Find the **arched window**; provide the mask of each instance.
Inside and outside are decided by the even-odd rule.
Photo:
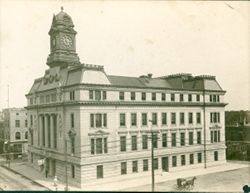
[[[28,139],[28,131],[26,131],[25,134],[25,139]]]
[[[20,140],[21,139],[21,135],[20,132],[16,132],[15,134],[15,138],[16,140]]]

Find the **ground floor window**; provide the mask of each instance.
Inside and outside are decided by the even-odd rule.
[[[176,167],[177,165],[177,156],[172,156],[172,167]]]
[[[132,172],[138,172],[138,161],[133,161],[132,164]]]
[[[98,165],[97,168],[97,179],[103,178],[103,165]]]
[[[198,163],[202,163],[202,153],[198,153]]]
[[[218,151],[215,151],[214,154],[214,161],[218,161]]]
[[[185,155],[181,155],[181,165],[184,166],[186,164]]]
[[[148,160],[143,160],[143,171],[148,171]]]
[[[194,164],[194,154],[190,154],[190,164]]]
[[[127,163],[126,162],[122,162],[121,165],[121,173],[122,175],[127,174]]]
[[[153,162],[154,170],[157,170],[158,168],[158,158],[154,158]]]

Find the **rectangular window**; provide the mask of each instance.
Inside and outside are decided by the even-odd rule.
[[[166,125],[167,123],[167,113],[161,113],[162,123],[162,125]]]
[[[213,133],[215,132],[211,131],[210,130],[210,134],[211,140],[210,138],[212,144],[214,141],[214,135],[213,137],[214,134]]]
[[[171,136],[171,141],[172,147],[176,147],[176,133],[172,133]]]
[[[124,100],[124,92],[119,92],[119,100]]]
[[[174,102],[175,100],[175,94],[173,93],[171,93],[171,101]]]
[[[15,127],[19,128],[20,126],[20,120],[15,120]]]
[[[188,94],[188,102],[192,102],[192,94]]]
[[[194,164],[194,154],[190,154],[189,156],[190,160],[190,164]]]
[[[152,113],[152,125],[157,125],[157,113]]]
[[[197,144],[201,144],[201,131],[197,131]]]
[[[126,120],[125,113],[120,113],[120,126],[126,126]]]
[[[75,91],[70,91],[70,100],[75,100]]]
[[[217,102],[220,102],[220,97],[221,96],[217,95]]]
[[[213,95],[213,102],[216,102],[216,97],[217,99],[216,95]]]
[[[75,152],[75,138],[73,137],[74,138],[70,138],[71,146],[71,153],[74,154]]]
[[[196,96],[196,101],[199,102],[200,102],[200,95],[198,93]]]
[[[125,162],[121,162],[121,175],[127,174],[127,163]]]
[[[102,127],[102,114],[98,114],[100,113],[96,114],[95,120],[95,124],[97,125],[94,125],[98,128]]]
[[[153,163],[154,170],[157,170],[158,168],[158,158],[154,158]]]
[[[132,149],[133,151],[137,150],[137,136],[132,136],[131,141],[132,139]]]
[[[217,136],[217,131],[214,131],[214,141],[215,143],[219,141],[216,139],[218,139]]]
[[[138,161],[132,161],[132,171],[133,173],[138,172]]]
[[[198,163],[202,163],[202,153],[198,153],[197,157],[198,155],[198,161],[197,159]]]
[[[94,99],[94,95],[93,90],[89,90],[89,99],[92,100]]]
[[[185,146],[185,133],[183,131],[181,134],[180,132],[180,137],[181,139],[180,144],[181,146]]]
[[[162,136],[162,147],[167,147],[167,133],[163,133]]]
[[[106,100],[107,98],[107,92],[106,91],[102,91],[102,96],[103,100]]]
[[[108,145],[107,138],[102,139],[104,140],[104,153],[108,153]]]
[[[97,168],[97,179],[103,178],[103,165],[98,165]]]
[[[189,132],[189,145],[193,145],[193,132]]]
[[[107,127],[107,114],[103,114],[103,127]]]
[[[155,101],[156,99],[156,93],[152,93],[152,100]]]
[[[135,92],[131,92],[131,100],[135,100],[136,98]]]
[[[214,101],[213,100],[212,95],[210,95],[210,102]]]
[[[29,121],[25,120],[25,127],[28,127],[28,122]]]
[[[177,156],[172,156],[172,167],[176,167],[177,165]]]
[[[180,124],[183,125],[185,124],[185,115],[182,111],[180,114]]]
[[[126,136],[120,136],[120,150],[121,152],[125,152],[126,150]]]
[[[218,142],[220,142],[220,131],[218,131]]]
[[[185,155],[181,155],[181,164],[182,166],[186,165]]]
[[[199,112],[197,113],[196,114],[196,122],[197,124],[201,124],[201,113]]]
[[[102,138],[97,138],[96,141],[96,153],[98,154],[102,154],[103,150],[102,152]]]
[[[75,166],[73,165],[71,165],[71,177],[74,178],[75,178]]]
[[[189,124],[193,124],[193,113],[191,111],[189,114],[188,112]]]
[[[147,160],[143,160],[143,171],[148,171],[148,160],[146,159]]]
[[[148,136],[147,135],[143,135],[142,138],[142,149],[148,149]]]
[[[147,126],[148,121],[147,120],[147,113],[142,113],[142,126]]]
[[[90,114],[90,125],[93,129],[94,125],[94,114]]]
[[[95,90],[95,100],[101,100],[101,91],[99,90]]]
[[[167,94],[163,93],[161,95],[161,100],[164,101],[166,100],[166,95]]]
[[[158,139],[156,138],[158,138],[157,134],[153,134],[153,147],[156,148],[158,147]]]
[[[214,161],[218,161],[218,151],[215,151],[214,154]]]
[[[74,113],[71,113],[70,117],[71,119],[71,128],[74,128]]]
[[[136,126],[137,124],[137,114],[135,113],[131,113],[131,126]]]
[[[141,98],[142,100],[146,100],[146,93],[144,92],[141,93]]]
[[[171,124],[175,125],[176,123],[176,113],[171,113]]]
[[[91,154],[95,154],[95,139],[91,139]]]
[[[180,94],[180,102],[183,102],[184,100],[184,95],[182,94]]]
[[[32,128],[33,124],[33,117],[34,116],[30,115],[30,125]],[[20,123],[19,122],[19,124],[20,124]],[[19,125],[19,127],[20,127],[20,126]]]

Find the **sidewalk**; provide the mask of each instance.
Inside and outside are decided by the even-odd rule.
[[[139,186],[147,185],[151,184],[151,176],[143,174],[129,174],[124,176],[119,176],[107,179],[100,180],[99,182],[96,182],[85,184],[85,187],[82,189],[70,186],[69,185],[69,190],[74,191],[82,191],[80,190],[89,191],[115,191],[122,190]],[[195,176],[220,172],[234,170],[241,168],[245,168],[250,166],[250,164],[248,163],[229,162],[219,166],[212,166],[205,169],[201,168],[189,170],[170,173],[163,173],[156,170],[155,179],[155,183],[163,182],[177,179],[178,178],[185,178]],[[20,164],[12,164],[11,169],[46,187],[51,190],[55,190],[53,183],[53,178],[46,178],[40,173],[25,163]],[[61,182],[58,182],[58,190],[64,190],[65,184]]]

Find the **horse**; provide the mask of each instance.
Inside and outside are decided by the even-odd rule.
[[[198,178],[194,177],[192,179],[188,180],[185,181],[184,187],[190,189],[194,187],[194,181]]]

